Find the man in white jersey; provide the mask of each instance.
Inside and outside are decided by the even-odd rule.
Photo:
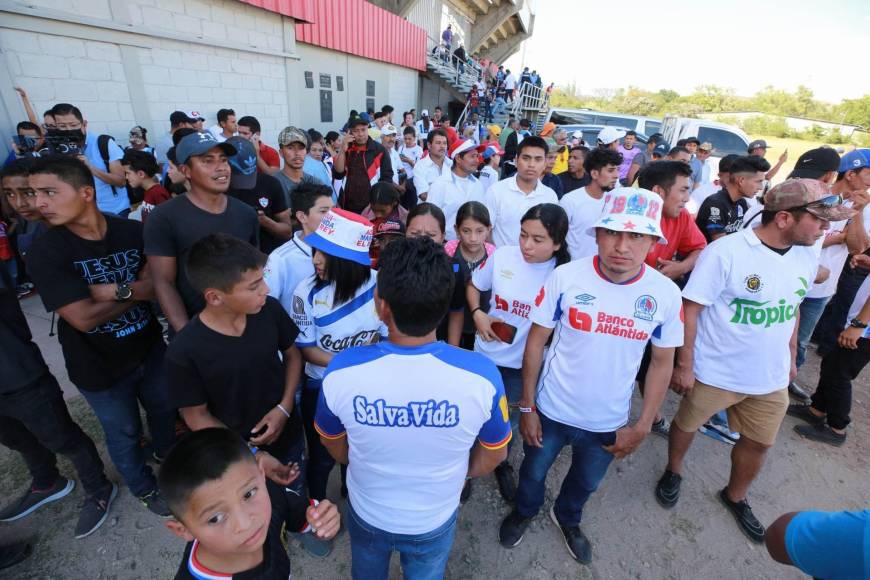
[[[492,233],[493,242],[497,247],[516,244],[520,234],[520,219],[532,207],[541,203],[558,203],[558,197],[555,192],[540,181],[546,167],[546,156],[549,149],[543,138],[537,136],[525,137],[517,147],[516,159],[517,171],[513,176],[494,183],[486,193],[484,202],[488,209],[493,228]]]
[[[533,324],[527,339],[523,363],[523,396],[519,403],[525,455],[520,471],[515,510],[502,522],[499,532],[500,544],[509,548],[519,545],[530,522],[544,503],[546,475],[564,446],[572,446],[572,463],[549,515],[561,533],[572,557],[587,565],[592,559],[591,544],[579,527],[585,503],[601,482],[611,461],[634,452],[648,433],[667,390],[673,366],[674,348],[682,344],[683,329],[679,288],[669,279],[643,262],[654,243],[666,243],[660,228],[662,201],[656,193],[637,188],[615,189],[599,220],[590,229],[597,239],[598,254],[555,268],[538,295],[529,317]],[[629,412],[636,370],[649,340],[653,350],[641,415],[636,423],[629,425]],[[545,346],[552,335],[552,342],[541,370]]]
[[[332,358],[324,377],[315,422],[323,443],[337,461],[348,464],[348,522],[354,579],[387,580],[392,551],[400,552],[404,578],[443,578],[453,540],[461,492],[466,478],[487,475],[506,457],[506,446],[511,437],[507,404],[498,368],[483,355],[450,346],[436,340],[436,329],[449,308],[454,278],[450,260],[441,247],[427,238],[405,238],[392,242],[380,255],[376,302],[378,313],[389,328],[389,341],[347,350]]]
[[[857,212],[851,219],[832,223],[823,240],[819,264],[828,270],[827,278],[812,286],[801,305],[798,332],[798,347],[795,366],[800,369],[806,358],[806,353],[812,334],[828,303],[837,291],[838,282],[849,255],[861,254],[870,247],[870,199],[866,192],[870,186],[870,149],[857,149],[848,153],[840,160],[835,182],[830,193],[842,195],[846,204]],[[809,402],[809,395],[793,381],[789,386],[789,392],[797,399],[805,403]],[[817,170],[815,174],[805,174],[809,170],[804,169],[804,174],[797,176],[823,180],[832,173]],[[797,170],[789,177],[794,177]]]
[[[569,216],[569,230],[567,239],[571,259],[576,260],[597,254],[597,247],[595,237],[588,235],[587,231],[599,218],[607,200],[607,194],[618,185],[620,164],[622,158],[620,153],[611,149],[597,148],[586,154],[583,167],[592,180],[588,185],[565,194],[559,202]]]
[[[314,232],[327,212],[333,208],[332,189],[319,183],[304,182],[291,191],[291,199],[296,219],[300,224],[302,229],[296,232],[292,238],[277,248],[270,254],[264,270],[264,278],[269,288],[269,295],[277,299],[290,315],[294,312],[293,293],[303,279],[312,277],[315,273],[312,261],[312,249],[305,241],[305,237]],[[296,303],[296,311],[302,307]]]
[[[447,133],[441,129],[433,129],[428,132],[428,155],[419,160],[415,166],[414,171],[413,183],[419,202],[427,201],[428,193],[431,186],[437,179],[449,173],[453,162],[446,156],[448,145]]]
[[[479,181],[473,174],[477,169],[481,149],[471,139],[461,139],[454,142],[449,149],[448,157],[453,163],[451,171],[436,180],[431,186],[427,201],[439,207],[444,213],[446,220],[446,240],[458,239],[454,226],[458,209],[465,203],[469,201],[484,202],[484,191]]]
[[[749,487],[760,471],[788,407],[788,383],[794,377],[798,309],[816,274],[818,261],[814,246],[832,221],[847,219],[855,212],[841,205],[839,196],[831,196],[827,185],[811,179],[791,179],[767,191],[761,225],[742,229],[707,246],[699,258],[683,294],[686,326],[685,345],[679,351],[670,388],[685,395],[673,420],[669,438],[668,465],[654,492],[661,506],[672,508],[679,498],[683,460],[699,427],[712,415],[726,408],[730,427],[741,435],[733,451],[729,483],[718,496],[735,518],[742,531],[753,541],[762,543],[765,531],[746,500]]]

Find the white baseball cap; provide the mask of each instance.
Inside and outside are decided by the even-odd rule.
[[[385,124],[380,130],[381,136],[397,135],[398,132],[395,126],[391,124]]]
[[[428,109],[422,109],[421,114],[421,116],[426,117],[430,116],[429,115],[429,113]]]
[[[332,256],[356,262],[367,266],[371,264],[369,249],[373,235],[373,223],[357,214],[337,208],[333,208],[324,215],[317,229],[306,237],[304,241],[312,247]]]
[[[625,137],[626,131],[620,128],[611,126],[606,126],[598,133],[598,140],[605,145],[608,145],[619,139]]]
[[[615,231],[644,234],[658,237],[658,244],[668,244],[661,228],[662,198],[654,192],[642,188],[626,187],[615,189],[609,193],[609,198],[602,211],[601,216],[595,224],[586,230],[587,235],[595,236],[596,228],[603,228]]]

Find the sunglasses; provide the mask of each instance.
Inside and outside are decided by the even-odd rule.
[[[793,210],[802,209],[829,209],[837,206],[843,203],[843,199],[841,195],[833,194],[835,195],[830,195],[823,198],[791,209]]]

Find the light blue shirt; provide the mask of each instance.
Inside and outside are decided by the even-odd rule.
[[[801,512],[790,521],[786,529],[785,543],[788,554],[793,564],[799,569],[807,574],[829,580],[850,580],[870,577],[870,510],[854,512]]]
[[[100,211],[107,213],[119,214],[123,211],[131,209],[125,186],[115,187],[113,192],[112,186],[95,176],[96,196],[97,205]],[[86,137],[84,154],[92,166],[107,172],[106,165],[101,157],[98,145],[99,134],[87,133]],[[112,139],[108,144],[109,162],[120,161],[123,157],[124,153],[120,146]]]
[[[303,172],[310,175],[323,184],[331,188],[332,186],[332,179],[328,168],[324,162],[318,161],[310,156],[306,155],[303,168]]]

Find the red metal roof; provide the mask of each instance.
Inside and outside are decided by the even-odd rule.
[[[296,23],[296,41],[422,71],[426,71],[426,31],[390,12],[362,0],[317,0],[313,5],[312,17]],[[250,2],[268,2],[271,0],[246,0]]]
[[[312,22],[315,11],[316,0],[239,0],[244,3],[276,13],[291,17],[298,21]]]

